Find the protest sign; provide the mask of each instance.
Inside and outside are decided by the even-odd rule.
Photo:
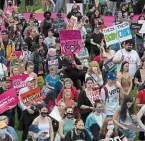
[[[70,11],[71,12],[73,6],[77,6],[78,7],[78,11],[80,11],[82,15],[83,13],[83,4],[81,3],[74,3],[76,4],[72,3],[67,3],[66,5],[67,15]]]
[[[80,30],[61,30],[59,34],[60,34],[60,36],[61,50],[63,54],[72,54],[79,53],[81,51],[82,47],[82,39]]]
[[[133,29],[137,29],[137,30],[141,29],[142,25],[142,24],[135,23],[131,23],[131,24],[130,28]]]
[[[116,68],[116,66],[112,61],[114,57],[113,57],[107,61],[104,65],[104,68],[108,71],[114,71]]]
[[[124,23],[116,25],[116,28],[118,36],[119,41],[122,42],[126,40],[132,39],[132,36],[129,24],[128,22],[124,22]]]
[[[26,74],[22,74],[24,75],[14,76],[10,77],[11,81],[12,81],[11,84],[11,88],[14,88],[16,91],[21,89],[22,88],[26,87],[25,79],[26,81],[26,78],[30,75]]]
[[[74,29],[75,25],[76,27],[77,22],[77,18],[75,16],[71,16],[71,17],[68,24],[66,29],[70,30]]]
[[[66,29],[66,25],[63,18],[56,18],[58,19],[54,19],[53,22],[53,29],[56,29],[58,31],[65,29]]]
[[[59,122],[62,118],[61,117],[57,106],[55,106],[49,115],[51,117]]]
[[[1,114],[9,109],[9,107],[11,107],[17,105],[18,101],[18,98],[14,89],[9,89],[9,90],[0,95],[0,114]]]
[[[140,73],[142,82],[144,82],[145,80],[145,69],[140,69]]]
[[[116,27],[114,26],[113,26],[103,29],[104,36],[106,41],[107,46],[111,46],[110,45],[120,42],[118,40],[118,36],[116,31]]]
[[[39,87],[36,88],[31,90],[27,92],[20,95],[21,98],[24,105],[28,107],[29,106],[31,105],[31,102],[36,102],[36,103],[40,102],[44,99],[41,93],[41,91]]]
[[[139,33],[144,34],[145,32],[145,23],[143,23],[143,24],[139,32]]]

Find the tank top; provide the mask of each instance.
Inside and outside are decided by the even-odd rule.
[[[47,132],[49,133],[45,136],[49,137],[50,136],[49,132],[50,134],[50,124],[48,119],[48,122],[44,124],[43,122],[43,124],[41,123],[38,124],[38,128],[43,132]]]
[[[65,136],[69,130],[70,131],[74,128],[74,124],[75,122],[73,118],[73,120],[71,119],[64,119],[63,122],[63,132]]]

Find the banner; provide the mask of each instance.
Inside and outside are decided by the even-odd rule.
[[[106,41],[107,46],[109,46],[113,44],[115,44],[119,42],[118,40],[118,36],[116,31],[116,27],[115,26],[111,26],[113,27],[110,27],[103,29],[104,36]]]
[[[53,29],[56,29],[58,31],[66,29],[66,23],[65,23],[63,18],[56,18],[58,19],[54,19],[53,22]]]
[[[14,88],[16,91],[21,89],[22,88],[26,87],[25,79],[26,81],[26,78],[30,75],[26,74],[24,74],[22,75],[10,77],[11,81],[12,81],[11,84],[11,88]]]
[[[27,92],[20,95],[22,101],[24,105],[28,107],[29,106],[31,105],[31,102],[37,102],[35,103],[40,102],[44,99],[41,93],[41,91],[39,87],[36,88],[31,90]]]
[[[7,91],[0,95],[0,114],[1,114],[9,109],[9,107],[11,107],[17,105],[18,101],[18,98],[14,89],[11,89]]]
[[[124,23],[116,25],[116,28],[118,36],[119,41],[122,42],[127,40],[132,39],[132,36],[129,23],[128,22],[124,22]]]
[[[83,4],[81,3],[74,3],[76,4],[72,3],[67,3],[66,5],[67,15],[70,11],[71,12],[73,6],[77,6],[78,7],[78,11],[82,13],[80,14],[83,14]]]
[[[81,51],[82,45],[82,39],[80,30],[62,30],[61,32],[60,30],[60,34],[59,32],[60,36],[61,50],[63,54],[72,54],[79,53]]]

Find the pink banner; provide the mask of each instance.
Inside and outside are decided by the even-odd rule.
[[[8,110],[10,106],[11,107],[17,105],[18,101],[18,95],[17,97],[16,93],[14,89],[11,89],[7,91],[0,95],[0,114]]]
[[[24,75],[14,76],[10,78],[12,80],[11,84],[11,88],[13,88],[17,91],[21,89],[22,88],[26,87],[25,81],[26,79],[29,75],[27,74],[22,74]]]
[[[61,50],[63,54],[72,54],[79,53],[81,51],[82,45],[82,39],[80,30],[61,30],[59,34],[60,34],[60,36]]]
[[[104,22],[106,26],[112,26],[114,22],[114,17],[112,16],[103,16]],[[35,16],[37,20],[42,21],[44,18],[43,13],[36,13],[35,15],[37,16]],[[31,13],[24,13],[24,16],[26,20],[29,20],[30,14]],[[56,13],[52,13],[51,17],[53,18],[57,18],[57,14]],[[135,15],[133,19],[135,21],[137,21],[139,16],[141,15],[136,15]],[[65,12],[64,14],[63,12],[62,17],[65,18],[66,16]],[[145,16],[145,14],[141,14],[144,16]]]

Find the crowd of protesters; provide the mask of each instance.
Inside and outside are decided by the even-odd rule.
[[[141,141],[145,140],[145,87],[145,78],[143,74],[145,74],[145,38],[144,34],[139,32],[140,29],[134,29],[130,28],[132,34],[132,38],[119,43],[107,46],[103,31],[107,26],[104,20],[104,16],[115,16],[112,25],[117,25],[126,22],[130,25],[135,22],[137,25],[140,20],[145,23],[145,0],[75,0],[75,2],[70,0],[41,0],[41,5],[44,11],[44,20],[38,21],[35,13],[33,10],[38,1],[30,0],[25,0],[26,12],[32,11],[28,20],[26,20],[23,14],[18,12],[18,8],[21,3],[21,0],[0,0],[0,11],[0,104],[2,99],[1,95],[11,89],[12,77],[20,76],[27,74],[28,76],[25,80],[25,86],[16,92],[19,101],[17,105],[9,106],[6,111],[0,113],[0,141],[104,141],[135,141],[133,140]],[[57,12],[58,18],[64,19],[65,28],[62,30],[80,30],[82,38],[82,48],[79,53],[71,54],[63,54],[59,30],[54,27],[54,19],[51,17],[53,12]],[[31,101],[27,107],[22,100],[22,94],[39,87],[44,96],[42,102]],[[107,70],[105,64],[112,59],[111,63],[115,66],[113,70]],[[57,107],[56,115],[60,115],[60,120],[49,115]],[[72,3],[73,5],[69,13],[67,13],[67,3]],[[69,23],[76,18],[76,23],[72,29]],[[83,14],[81,13],[80,8],[76,3],[82,3],[83,7]],[[22,137],[17,137],[17,130],[22,131]],[[140,14],[137,22],[134,19],[135,14]],[[43,84],[38,83],[40,76],[44,80]],[[66,13],[66,16],[62,18],[62,13]],[[18,121],[19,125],[17,128],[15,121]],[[29,4],[31,8],[29,11]]]

